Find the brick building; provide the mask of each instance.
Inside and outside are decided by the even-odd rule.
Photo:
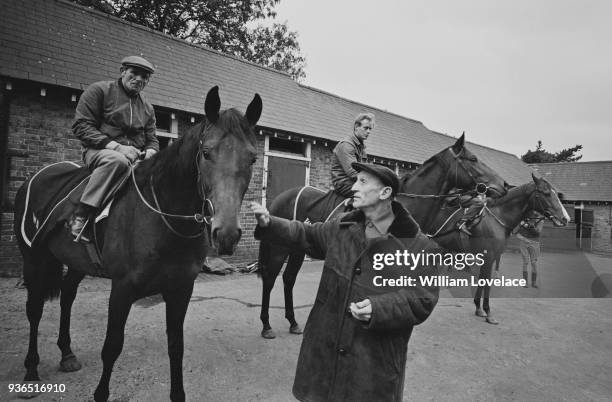
[[[531,167],[555,186],[562,195],[564,205],[573,221],[566,228],[554,228],[547,225],[543,233],[543,244],[549,239],[549,243],[565,244],[565,248],[573,248],[608,253],[612,253],[612,161],[596,161],[588,162],[532,164]]]
[[[389,166],[400,175],[419,166],[428,158],[454,142],[456,138],[430,130],[421,122],[384,111],[297,83],[286,74],[202,47],[175,38],[63,0],[6,0],[0,15],[0,148],[1,165],[0,188],[2,198],[0,257],[0,273],[9,274],[20,270],[20,259],[12,231],[12,201],[21,183],[46,164],[62,160],[80,161],[80,145],[70,131],[76,103],[81,93],[91,82],[118,78],[120,58],[132,54],[142,55],[156,66],[156,72],[144,92],[156,110],[160,142],[166,146],[203,118],[203,104],[206,93],[213,85],[219,85],[223,108],[236,107],[243,111],[256,92],[263,96],[263,113],[257,128],[259,154],[246,198],[266,202],[285,188],[306,184],[329,189],[331,152],[336,143],[351,132],[354,117],[361,112],[373,112],[376,116],[376,128],[367,146],[371,161]],[[511,184],[520,184],[531,180],[531,170],[514,155],[469,142],[470,149]],[[252,235],[255,221],[242,210],[243,238],[235,255],[227,260],[239,264],[257,259],[257,245]]]

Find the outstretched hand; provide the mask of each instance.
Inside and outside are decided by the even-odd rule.
[[[270,220],[270,216],[269,212],[265,207],[254,201],[251,201],[249,205],[250,210],[254,213],[259,226],[262,227],[268,227]]]

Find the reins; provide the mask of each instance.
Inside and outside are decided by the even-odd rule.
[[[201,213],[195,213],[192,215],[184,215],[167,213],[162,211],[155,190],[153,182],[153,176],[151,175],[149,180],[150,188],[155,204],[154,208],[145,198],[137,184],[135,176],[135,165],[131,165],[131,175],[134,186],[142,202],[152,211],[159,215],[167,228],[174,234],[180,237],[190,239],[197,238],[203,235],[207,231],[207,226],[211,225],[214,214],[214,206],[211,200],[206,197],[201,181],[201,174],[199,161],[203,156],[202,150],[203,142],[202,137],[210,125],[207,122],[203,127],[200,136],[198,149],[195,160],[197,175],[197,184],[198,194],[202,202]],[[191,235],[187,235],[177,232],[166,218],[170,218],[193,221],[200,225],[204,225],[203,229],[198,233]],[[206,210],[208,205],[209,211]]]
[[[445,220],[433,234],[427,234],[428,237],[433,238],[441,234],[440,233],[456,214],[464,208],[458,208]],[[514,229],[507,224],[490,209],[486,203],[482,208],[483,211],[487,211],[501,226],[510,230]],[[537,203],[540,209],[544,209],[542,206],[542,202],[540,196],[541,191],[536,186],[533,191],[530,195],[530,202]],[[546,219],[545,215],[544,217],[538,218],[537,219],[536,223]],[[451,230],[443,233],[444,235],[455,230]],[[532,201],[531,196],[533,195],[534,199]],[[533,210],[536,206],[535,204]]]
[[[135,167],[132,165],[131,170],[132,182],[141,201],[152,211],[159,215],[168,229],[177,236],[189,239],[194,239],[201,236],[206,230],[206,226],[201,232],[194,235],[185,235],[177,232],[172,226],[165,217],[192,221],[192,220],[201,225],[202,224],[210,225],[212,218],[205,216],[206,203],[208,202],[211,208],[215,209],[209,199],[207,198],[202,201],[202,213],[196,213],[192,215],[180,215],[167,213],[162,211],[153,186],[153,175],[150,180],[151,194],[153,194],[153,199],[157,208],[151,205],[145,198],[136,182],[136,176],[134,173]]]

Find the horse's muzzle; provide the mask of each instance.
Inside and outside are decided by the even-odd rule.
[[[211,233],[212,237],[212,242],[215,247],[220,255],[233,255],[234,252],[241,237],[242,231],[239,227],[234,229],[214,228]]]

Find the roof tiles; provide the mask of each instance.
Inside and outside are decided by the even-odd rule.
[[[571,201],[582,201],[607,202],[612,201],[612,161],[596,161],[592,162],[551,163],[537,164],[529,165],[535,170],[555,186],[559,192],[563,193],[564,200]]]
[[[259,122],[261,126],[334,141],[342,140],[351,130],[354,117],[362,111],[375,112],[377,125],[372,138],[368,143],[368,151],[371,155],[418,164],[456,141],[453,137],[429,130],[421,122],[376,109],[293,81],[288,75],[200,46],[193,45],[178,39],[63,0],[5,0],[0,18],[0,75],[50,84],[83,89],[93,82],[118,76],[119,62],[124,56],[132,54],[141,55],[155,65],[156,72],[145,92],[149,100],[155,105],[202,115],[205,95],[212,86],[219,85],[223,107],[233,107],[244,110],[256,92],[262,96],[264,103],[263,113]],[[511,184],[521,184],[530,180],[531,169],[514,155],[508,153],[469,143],[470,149]]]

